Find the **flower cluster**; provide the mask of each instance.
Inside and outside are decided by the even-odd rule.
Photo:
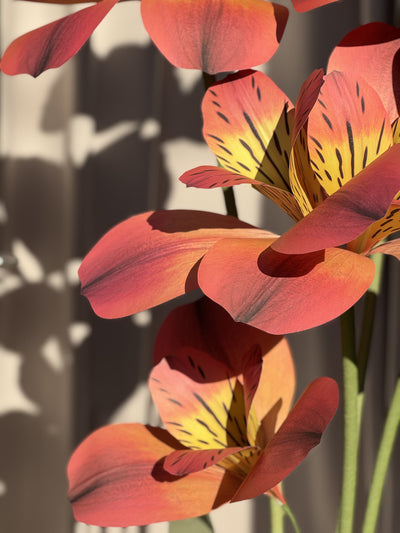
[[[140,0],[143,23],[155,45],[177,67],[198,69],[210,75],[236,71],[213,83],[206,91],[202,105],[204,139],[217,158],[218,166],[201,166],[185,172],[179,179],[188,186],[207,189],[250,185],[286,212],[295,223],[282,237],[240,221],[237,217],[200,211],[155,211],[136,215],[109,230],[85,257],[79,271],[83,291],[97,314],[108,319],[131,315],[199,288],[206,297],[172,311],[162,326],[155,343],[154,364],[148,384],[163,427],[127,424],[104,427],[92,434],[74,451],[68,469],[72,507],[77,520],[102,526],[130,526],[202,515],[225,503],[252,498],[265,493],[285,503],[280,484],[318,442],[338,407],[338,387],[331,378],[321,377],[313,381],[294,404],[295,375],[291,353],[284,334],[310,329],[344,314],[365,294],[374,279],[374,254],[385,253],[400,259],[400,239],[387,239],[400,230],[400,84],[399,69],[400,30],[383,23],[370,23],[351,32],[334,48],[325,72],[316,69],[303,84],[295,105],[267,75],[250,68],[269,60],[279,45],[289,13],[285,6],[260,0]],[[101,0],[95,4],[20,37],[5,50],[0,67],[6,74],[29,73],[35,77],[47,69],[58,67],[76,53],[118,0]],[[292,0],[296,11],[307,11],[333,1]]]

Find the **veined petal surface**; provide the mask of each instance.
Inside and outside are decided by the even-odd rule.
[[[199,300],[174,309],[163,323],[156,338],[154,352],[154,365],[164,357],[180,353],[205,352],[228,367],[235,377],[243,373],[244,356],[255,346],[259,346],[263,357],[260,381],[252,401],[258,421],[265,423],[265,432],[272,436],[286,417],[291,407],[295,386],[295,370],[290,348],[286,339],[279,336],[268,334],[261,330],[233,320],[227,311],[210,299],[204,297]]]
[[[263,0],[201,0],[183,0],[178,2],[174,0],[142,0],[141,9],[144,25],[151,38],[164,56],[174,65],[181,68],[198,69],[212,74],[236,70],[240,70],[264,63],[274,54],[279,44],[288,16],[288,11],[286,7]]]
[[[332,194],[388,149],[392,144],[392,136],[390,120],[378,95],[362,78],[358,79],[348,73],[333,72],[326,76],[324,84],[321,88],[318,99],[309,115],[308,124],[308,143],[311,165],[322,186],[328,195]]]
[[[310,157],[308,149],[307,124],[309,115],[317,100],[321,87],[324,82],[323,69],[318,69],[313,72],[303,84],[300,90],[295,109],[294,128],[292,142],[292,150],[290,154],[289,171],[289,175],[291,190],[299,205],[303,216],[305,216],[324,199],[324,194],[323,190],[310,164]]]
[[[231,455],[239,452],[243,453],[248,452],[250,447],[245,448],[238,447],[234,448],[221,448],[202,450],[181,450],[172,452],[165,458],[164,467],[168,472],[174,475],[185,475],[203,470],[222,461]],[[253,450],[253,455],[255,454],[255,450]]]
[[[400,109],[400,29],[382,22],[374,22],[360,26],[350,32],[344,37],[333,51],[328,61],[328,72],[336,70],[350,72],[357,77],[361,77],[377,91],[392,122],[398,117]]]
[[[339,248],[333,248],[308,254],[292,255],[280,254],[269,248],[271,241],[260,239],[224,239],[213,245],[200,264],[198,276],[200,287],[206,295],[224,307],[235,320],[246,323],[273,334],[282,334],[300,331],[320,325],[333,319],[340,315],[355,303],[364,293],[372,282],[374,274],[374,264],[367,258]]]
[[[283,254],[302,254],[334,246],[339,246],[350,242],[360,235],[371,225],[385,216],[393,199],[400,189],[400,145],[396,144],[383,154],[343,187],[317,207],[306,217],[292,227],[272,245],[273,249]]]
[[[171,476],[163,467],[163,458],[176,449],[182,448],[180,444],[163,429],[135,424],[121,424],[101,428],[88,437],[74,452],[68,466],[68,474],[70,486],[69,495],[76,520],[104,527],[123,527],[175,520],[201,515],[228,501],[239,484],[238,480],[228,472],[216,467],[183,477]]]
[[[306,456],[312,448],[319,444],[322,435],[335,413],[338,405],[339,396],[337,383],[330,378],[317,378],[311,383],[302,395],[276,434],[263,451],[257,463],[239,488],[232,501],[238,501],[253,498],[269,490],[291,473]]]
[[[236,173],[274,186],[290,192],[288,169],[294,111],[290,100],[275,84],[271,79],[261,72],[245,71],[233,75],[209,88],[203,100],[202,109],[204,121],[203,135],[210,148],[215,154],[221,166]]]
[[[282,208],[284,211],[296,221],[300,220],[304,216],[296,199],[291,192],[270,184],[262,182],[256,179],[244,176],[223,168],[211,166],[201,166],[185,172],[179,179],[189,187],[210,189],[220,187],[228,187],[243,184],[247,184],[251,185]]]
[[[243,393],[243,387],[236,378],[231,376],[229,369],[205,353],[189,353],[182,352],[177,356],[166,357],[152,370],[149,381],[150,390],[154,401],[158,408],[162,421],[169,432],[184,445],[192,449],[209,449],[239,447],[245,447],[249,444],[247,440],[245,411]]]
[[[16,39],[10,44],[1,58],[0,69],[6,74],[12,75],[26,73],[36,77],[47,69],[59,67],[77,53],[103,19],[119,0],[102,0],[95,4],[23,35]]]
[[[392,234],[400,231],[400,192],[395,196],[395,201],[390,206],[385,216],[371,225],[356,239],[348,244],[347,248],[358,253],[368,254],[370,250],[384,239]]]
[[[79,270],[83,293],[89,300],[96,314],[105,318],[115,318],[129,315],[157,305],[197,288],[197,264],[207,250],[219,239],[233,235],[246,237],[250,235],[264,237],[269,234],[231,217],[206,212],[178,210],[144,213],[130,218],[119,224],[105,234],[84,259]]]

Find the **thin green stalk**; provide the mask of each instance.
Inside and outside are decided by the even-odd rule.
[[[356,498],[359,434],[360,426],[358,412],[358,371],[356,361],[356,348],[355,333],[354,308],[351,308],[342,315],[341,320],[343,380],[344,431],[343,469],[341,501],[338,533],[352,533],[353,529],[355,502]]]
[[[223,192],[226,209],[228,215],[238,218],[238,213],[234,193],[233,187],[223,187]],[[203,72],[203,79],[205,91],[216,81],[216,76]]]
[[[301,533],[300,527],[299,526],[297,522],[295,517],[290,508],[287,504],[286,504],[282,506],[283,510],[288,517],[292,525],[295,532],[296,533]]]
[[[376,461],[364,518],[362,533],[374,533],[375,531],[383,492],[384,484],[389,464],[400,422],[400,377],[398,377],[395,389],[385,423]]]
[[[273,497],[269,497],[270,505],[270,515],[271,533],[284,533],[284,518],[285,512],[284,514],[283,506],[277,499]]]
[[[377,297],[380,291],[382,278],[384,259],[384,254],[372,254],[371,258],[375,264],[375,276],[372,284],[367,292],[365,302],[363,320],[359,348],[357,356],[359,379],[359,391],[364,392],[365,379],[368,361],[370,350]]]

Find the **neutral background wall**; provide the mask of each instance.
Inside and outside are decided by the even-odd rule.
[[[130,215],[152,208],[195,208],[224,213],[220,191],[188,190],[176,180],[182,172],[199,164],[213,164],[214,160],[202,140],[200,107],[202,84],[198,72],[174,70],[152,45],[141,24],[138,2],[124,2],[113,9],[78,56],[60,69],[46,72],[35,80],[25,76],[10,78],[0,75],[0,253],[13,253],[19,266],[0,270],[0,530],[5,533],[99,533],[101,529],[74,523],[66,496],[65,466],[72,448],[93,429],[106,423],[124,421],[158,422],[145,383],[150,366],[152,343],[159,324],[176,302],[123,320],[105,321],[97,318],[80,295],[76,271],[81,258],[108,228]],[[329,51],[346,32],[359,24],[376,19],[399,23],[398,5],[391,1],[345,0],[304,15],[292,13],[280,48],[265,70],[295,101],[299,87],[313,68],[325,66]],[[393,258],[386,266],[387,278],[380,301],[368,384],[370,417],[364,427],[361,466],[361,504],[364,500],[383,417],[399,367],[399,266]],[[305,533],[333,533],[340,487],[341,431],[340,412],[320,445],[286,483],[287,495]],[[313,331],[291,336],[301,392],[314,377],[327,374],[340,379],[340,351],[338,323],[332,323]],[[19,34],[71,12],[74,8],[0,0],[1,50]],[[267,501],[261,500],[228,506],[212,514],[217,533],[267,532]],[[237,191],[240,217],[279,233],[290,223],[273,205],[245,185]],[[391,467],[379,532],[398,532],[399,470],[399,442]],[[165,524],[143,528],[129,528],[129,533],[167,531]]]

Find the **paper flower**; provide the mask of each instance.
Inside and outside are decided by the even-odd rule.
[[[288,15],[288,11],[286,7],[263,0],[184,0],[141,0],[141,9],[143,22],[151,38],[168,60],[177,67],[202,70],[209,73],[214,73],[251,67],[267,61],[276,51],[285,27]],[[95,4],[23,35],[12,42],[1,59],[0,68],[6,74],[28,73],[36,77],[47,69],[59,67],[77,53],[103,19],[119,0],[101,0]]]
[[[247,326],[236,324],[213,304],[203,300],[193,308],[188,307],[181,311],[192,316],[186,323],[197,339],[191,342],[175,336],[176,315],[163,326],[162,337],[171,339],[174,346],[172,352],[155,366],[149,378],[149,385],[165,429],[135,424],[126,424],[103,427],[91,435],[75,450],[68,467],[70,486],[69,494],[76,519],[90,524],[121,527],[175,520],[204,514],[225,503],[248,499],[267,492],[282,500],[278,484],[298,465],[318,442],[336,410],[338,402],[338,387],[332,379],[323,377],[313,381],[290,411],[295,380],[293,364],[285,339],[274,339],[274,347],[265,353],[258,343],[242,354],[237,347],[232,353],[217,349],[220,337],[205,336],[203,326],[197,319],[207,310],[209,326],[215,320],[232,333],[237,326],[240,330],[235,335],[244,347],[257,338],[264,346],[271,343],[269,336]],[[203,344],[211,345],[210,351],[219,353],[217,358],[197,347]]]

